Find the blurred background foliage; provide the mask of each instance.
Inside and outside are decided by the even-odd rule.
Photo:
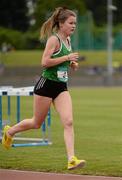
[[[19,1],[15,0],[10,1],[8,0],[1,0],[0,11],[0,47],[5,42],[11,45],[14,49],[42,49],[43,45],[40,41],[39,36],[40,32],[40,28],[43,22],[49,17],[56,7],[60,6],[64,6],[76,11],[78,18],[78,27],[74,37],[72,38],[74,42],[74,48],[79,49],[106,49],[107,44],[106,40],[107,34],[107,1],[105,0],[75,0],[23,0]],[[119,0],[113,0],[113,4],[117,7],[117,11],[114,11],[114,16],[113,22],[114,26],[113,30],[114,46],[115,49],[121,49],[122,47],[122,10],[121,12],[122,6],[122,2]]]

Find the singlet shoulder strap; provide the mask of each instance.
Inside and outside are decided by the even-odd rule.
[[[54,37],[55,35],[61,44],[61,40],[58,35],[58,34],[55,33],[54,35]]]
[[[60,46],[59,50],[56,51],[52,54],[54,55],[58,54],[61,50],[62,46],[62,44],[61,40],[58,35],[58,33],[57,35],[56,33],[52,35],[56,36],[59,42]]]

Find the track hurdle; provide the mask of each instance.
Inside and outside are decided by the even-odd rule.
[[[25,87],[23,88],[13,88],[7,89],[9,88],[0,89],[0,140],[2,137],[3,121],[4,121],[2,115],[2,98],[3,96],[7,96],[8,105],[7,106],[8,112],[7,110],[8,115],[8,119],[10,122],[11,106],[11,96],[16,96],[16,119],[18,124],[20,121],[21,110],[20,106],[21,102],[21,96],[33,96],[33,87]],[[51,113],[49,109],[47,117],[43,123],[40,129],[41,129],[42,134],[42,138],[29,138],[19,137],[15,137],[14,140],[16,140],[20,142],[21,140],[21,143],[18,143],[12,144],[12,147],[20,147],[43,146],[50,145],[52,144],[51,139]],[[46,134],[47,132],[47,136],[46,138]],[[24,142],[25,141],[27,142]],[[22,143],[23,142],[25,143]]]

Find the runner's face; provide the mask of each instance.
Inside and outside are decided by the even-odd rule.
[[[76,26],[76,17],[72,16],[71,16],[63,23],[61,23],[60,30],[68,36],[69,36],[74,33]]]

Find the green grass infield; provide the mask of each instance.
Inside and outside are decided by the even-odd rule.
[[[33,50],[29,51],[12,51],[5,54],[0,54],[0,62],[4,63],[6,67],[7,66],[10,67],[10,66],[14,67],[20,66],[18,67],[24,66],[28,66],[26,67],[33,66],[39,66],[41,63],[41,59],[43,51],[39,50]],[[82,66],[90,66],[94,65],[103,66],[107,66],[107,59],[108,59],[107,55],[107,51],[79,51],[79,55],[83,57],[85,57],[85,61],[81,61],[80,64]],[[118,66],[122,65],[122,51],[113,51],[113,66]]]
[[[72,97],[73,103],[74,120],[75,134],[75,152],[78,157],[87,161],[87,164],[85,168],[71,171],[67,171],[67,161],[66,152],[64,144],[63,133],[63,128],[58,115],[55,111],[53,105],[51,108],[51,116],[52,120],[51,129],[51,136],[53,144],[49,146],[37,147],[29,147],[11,148],[10,150],[6,150],[0,145],[0,168],[8,169],[31,170],[45,172],[72,173],[77,174],[102,175],[111,176],[122,176],[122,88],[86,88],[69,88]],[[32,103],[33,97],[22,97],[21,102],[21,119],[33,116],[32,115]],[[16,100],[13,96],[11,104],[11,119],[14,121],[11,121],[11,125],[15,123],[16,115]],[[18,135],[20,136],[22,135],[25,137],[41,137],[40,130],[31,130]],[[7,119],[7,106],[6,97],[3,97],[3,119]]]

